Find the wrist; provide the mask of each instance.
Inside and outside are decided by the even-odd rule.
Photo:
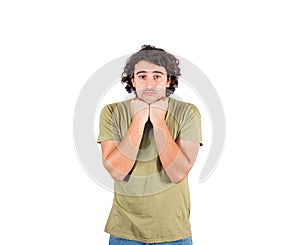
[[[132,123],[133,123],[137,126],[139,126],[143,128],[144,128],[144,126],[148,119],[146,121],[146,118],[138,115],[136,115],[138,114],[134,115],[132,119]]]
[[[166,121],[164,120],[160,120],[162,121],[152,121],[153,128],[163,128],[167,126]]]

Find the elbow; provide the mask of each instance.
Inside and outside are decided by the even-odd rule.
[[[116,181],[119,182],[123,181],[125,179],[126,175],[120,174],[117,173],[117,174],[113,172],[110,172],[111,177]]]
[[[178,184],[184,181],[188,174],[190,169],[191,169],[192,165],[187,162],[185,165],[181,166],[178,167],[176,164],[171,165],[166,171],[172,183],[177,184]]]
[[[186,175],[184,176],[176,181],[176,182],[173,183],[178,184],[184,181],[186,177]]]
[[[187,175],[188,174],[185,174],[171,178],[170,179],[172,183],[177,184],[178,184],[184,181]]]
[[[120,172],[115,170],[108,170],[108,171],[110,175],[115,181],[120,182],[124,180],[126,176],[126,174]]]
[[[184,169],[181,170],[183,171],[178,171],[176,172],[174,180],[172,180],[173,183],[178,184],[184,181],[188,175],[188,174],[191,169],[193,165],[194,164],[189,162],[187,165],[188,166]]]
[[[107,170],[110,175],[115,181],[120,182],[124,180],[126,176],[127,175],[117,170],[111,166],[108,162],[103,159],[103,165],[106,170]]]

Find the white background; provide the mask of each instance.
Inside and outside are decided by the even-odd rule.
[[[299,188],[300,184],[299,151],[300,126],[299,108],[299,69],[300,65],[299,8],[296,0],[276,1],[259,0],[245,1],[112,1],[62,1],[1,1],[0,8],[1,44],[0,57],[1,155],[0,184],[1,188],[0,231],[0,243],[5,245],[16,244],[107,244],[108,236],[103,230],[111,205],[112,193],[103,189],[90,179],[79,163],[73,144],[73,114],[77,97],[88,78],[104,64],[120,56],[137,51],[144,44],[151,44],[181,56],[196,64],[212,81],[222,101],[226,116],[226,143],[222,158],[217,169],[205,183],[191,183],[192,214],[191,219],[195,245],[299,244],[300,211]]]

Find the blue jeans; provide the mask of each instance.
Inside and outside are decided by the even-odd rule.
[[[146,243],[132,240],[128,240],[123,238],[116,237],[110,234],[109,245],[148,245],[146,244],[151,245],[149,244],[156,245],[192,245],[192,237],[175,241],[170,242],[156,243]]]

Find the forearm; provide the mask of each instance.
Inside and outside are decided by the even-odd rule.
[[[192,164],[173,139],[171,135],[168,127],[165,121],[161,121],[163,122],[153,124],[155,142],[162,165],[171,181],[174,183],[177,183],[184,179],[192,166]]]
[[[134,117],[132,121],[126,134],[120,143],[116,146],[112,152],[108,154],[104,160],[104,164],[111,175],[114,179],[119,181],[123,180],[133,167],[135,163],[139,149],[139,146],[143,135],[144,125],[140,123],[139,119]]]

